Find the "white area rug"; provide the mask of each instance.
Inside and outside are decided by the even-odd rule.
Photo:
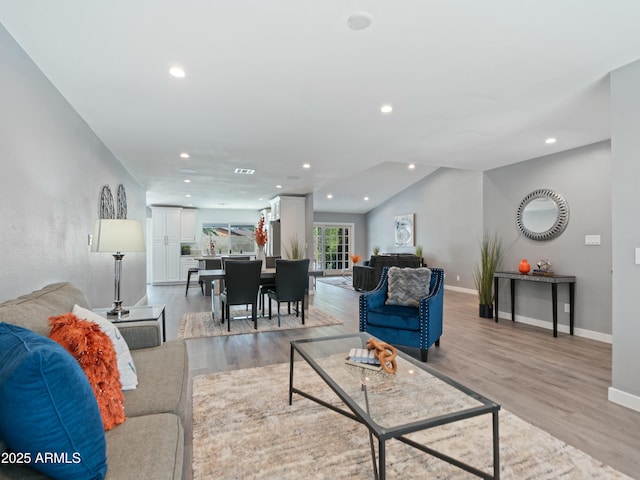
[[[289,366],[282,364],[195,377],[193,387],[194,449],[193,464],[195,480],[222,479],[333,479],[372,479],[373,473],[367,431],[362,425],[300,396],[294,395],[293,406],[288,406],[288,384]],[[503,409],[500,413],[500,438],[501,478],[508,480],[546,480],[625,479],[629,478]],[[490,415],[472,419],[414,434],[414,438],[486,471],[491,472],[492,451]],[[387,478],[407,480],[442,479],[476,479],[472,475],[393,439],[387,443]],[[295,386],[339,405],[337,398],[314,372],[302,362],[296,365]],[[424,398],[426,410],[433,402],[447,399]]]
[[[337,286],[351,290],[353,290],[352,276],[342,277],[344,276],[326,276],[324,277],[317,277],[316,281],[332,285]]]
[[[258,330],[254,329],[254,324],[251,318],[235,319],[231,320],[231,332],[227,330],[227,323],[222,324],[219,318],[213,319],[211,312],[196,312],[184,314],[183,318],[177,332],[177,337],[185,339],[229,335],[248,334],[278,330],[306,328],[342,324],[343,322],[312,305],[305,312],[305,325],[302,325],[301,317],[296,317],[292,307],[292,314],[288,316],[286,304],[281,304],[281,324],[279,328],[274,304],[272,308],[272,319],[258,316]],[[243,307],[232,308],[232,316],[250,316],[250,312]]]

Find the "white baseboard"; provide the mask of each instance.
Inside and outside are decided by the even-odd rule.
[[[477,290],[460,287],[453,286],[449,285],[445,285],[445,290],[449,290],[463,293],[477,295]]]
[[[612,335],[574,327],[574,335],[577,336],[594,340],[610,344],[612,344]],[[526,324],[550,330],[553,330],[553,322],[549,321],[532,318],[519,315],[515,315],[515,321],[517,322]],[[498,311],[498,315],[499,319],[511,321],[511,312]],[[558,332],[569,334],[569,325],[558,324]]]
[[[612,344],[612,335],[574,327],[574,335],[610,344]],[[517,315],[515,317],[516,322],[522,323],[546,329],[553,330],[553,322]],[[445,290],[449,290],[469,294],[477,295],[477,290],[445,285]],[[502,319],[511,321],[511,312],[498,311],[499,319]],[[558,324],[558,332],[569,334],[569,326],[567,325]]]
[[[633,395],[631,394],[609,386],[608,393],[608,397],[609,401],[640,412],[640,396]]]

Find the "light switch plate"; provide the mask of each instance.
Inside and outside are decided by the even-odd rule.
[[[635,251],[635,264],[640,264],[640,248],[636,248]]]
[[[601,236],[599,235],[585,235],[585,245],[601,245]]]

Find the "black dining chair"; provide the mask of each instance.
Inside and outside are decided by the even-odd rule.
[[[262,264],[262,260],[235,260],[233,261],[225,262],[225,290],[220,294],[221,310],[221,320],[223,324],[225,319],[225,313],[227,318],[228,331],[230,331],[230,305],[251,305],[251,311],[255,329],[257,329],[257,305],[260,282]]]
[[[264,298],[266,294],[266,289],[275,289],[275,278],[266,278],[261,280],[260,295],[260,306],[262,309],[262,314],[264,317]],[[276,267],[276,260],[281,259],[281,256],[265,256],[265,268],[272,269]]]
[[[305,318],[304,314],[305,306],[305,298],[307,289],[309,265],[309,259],[295,260],[284,260],[280,259],[276,261],[276,274],[274,287],[266,288],[262,290],[269,298],[269,319],[272,315],[271,301],[275,300],[277,303],[278,326],[280,326],[281,319],[280,312],[280,303],[285,302],[289,303],[296,302],[296,316],[300,315],[304,326]],[[298,302],[301,302],[301,308],[299,308]]]
[[[252,258],[249,256],[245,256],[235,255],[237,256],[221,257],[222,263],[222,268],[226,270],[226,265],[228,262],[237,261],[244,261],[249,260]]]

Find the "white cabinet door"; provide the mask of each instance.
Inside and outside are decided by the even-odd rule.
[[[190,209],[183,209],[181,212],[181,242],[196,242],[196,210]]]
[[[180,245],[179,241],[168,242],[166,253],[166,282],[180,282],[180,268],[179,264],[180,250]]]
[[[179,265],[181,226],[180,222],[182,209],[178,208],[152,207],[152,283],[176,283],[180,281],[180,269]]]
[[[152,243],[152,283],[154,284],[164,282],[166,278],[166,245],[165,245],[164,236],[161,241],[155,240]]]

